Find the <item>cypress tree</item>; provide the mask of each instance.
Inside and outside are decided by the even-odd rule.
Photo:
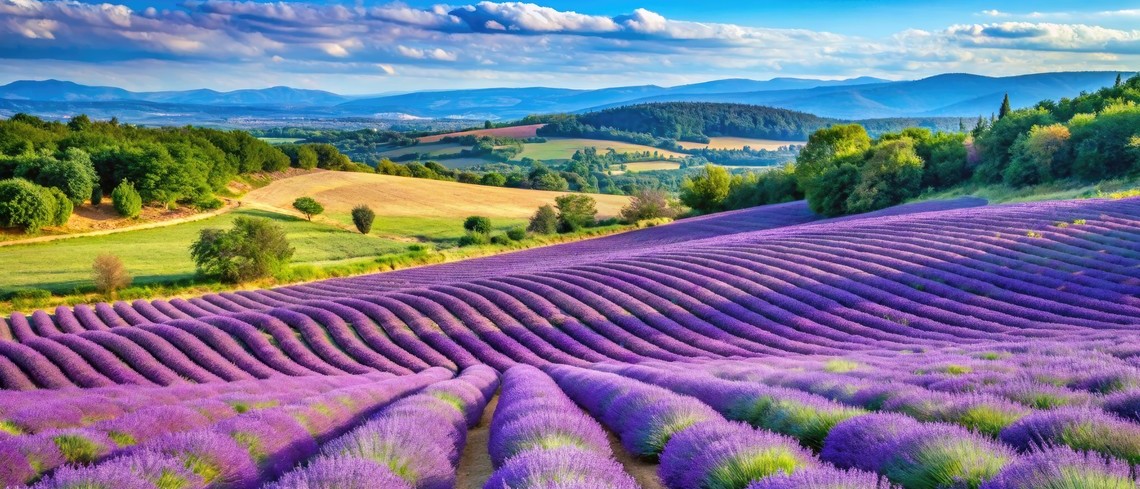
[[[1011,107],[1008,95],[1008,92],[1004,98],[998,114],[998,119],[1002,119],[1011,112]]]

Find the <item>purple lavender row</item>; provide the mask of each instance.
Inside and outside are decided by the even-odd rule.
[[[788,437],[765,431],[758,431],[745,424],[726,420],[710,407],[690,397],[611,373],[566,366],[552,366],[547,370],[568,395],[612,430],[617,432],[625,448],[635,455],[660,459],[659,475],[666,486],[672,489],[723,488],[743,488],[753,482],[776,476],[826,469],[813,454]],[[852,472],[845,478],[857,482],[866,479],[867,475]],[[873,484],[854,486],[861,489],[878,487]]]
[[[567,397],[550,377],[535,367],[520,365],[507,370],[503,376],[501,393],[490,427],[489,453],[496,470],[485,485],[484,489],[512,488],[516,489],[541,488],[560,483],[602,489],[636,489],[638,485],[613,458],[605,431],[598,423],[584,413]]]
[[[377,487],[440,489],[452,488],[455,484],[456,466],[466,440],[467,429],[477,423],[488,400],[498,385],[498,373],[486,366],[475,366],[464,370],[456,379],[433,384],[420,393],[396,402],[383,410],[374,418],[351,431],[323,445],[318,456],[304,467],[293,470],[268,487],[280,489],[306,488],[339,489],[363,489]]]
[[[316,453],[318,442],[335,437],[379,407],[428,385],[451,377],[451,373],[443,369],[430,369],[418,374],[337,389],[287,405],[250,411],[234,417],[192,426],[188,421],[169,416],[156,421],[141,417],[135,421],[147,426],[129,426],[130,433],[144,441],[129,448],[109,446],[105,452],[98,451],[88,454],[88,458],[67,461],[74,464],[91,464],[108,455],[110,459],[97,464],[62,468],[35,485],[35,489],[58,489],[74,487],[115,487],[129,479],[132,486],[253,488],[262,480],[274,478]],[[68,447],[105,443],[94,431],[75,430],[65,434],[72,440]],[[170,467],[181,467],[177,481],[170,481]],[[173,432],[172,428],[189,428]]]

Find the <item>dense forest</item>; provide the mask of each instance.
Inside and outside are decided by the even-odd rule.
[[[624,141],[658,146],[665,142],[671,150],[675,141],[708,142],[710,137],[729,136],[762,139],[801,141],[818,129],[847,122],[784,109],[752,105],[720,103],[670,102],[625,106],[582,114],[559,114],[532,116],[522,119],[521,124],[547,123],[539,134],[547,136],[586,137]],[[957,118],[931,118],[927,119],[897,118],[858,121],[874,135],[911,127],[924,127],[934,130],[957,130],[963,122]]]
[[[794,164],[784,170],[736,180],[711,166],[686,183],[681,196],[687,204],[705,212],[785,201],[806,196],[813,210],[828,216],[864,212],[892,206],[918,196],[922,191],[945,189],[964,184],[999,185],[1014,188],[1064,181],[1092,183],[1108,179],[1136,178],[1140,173],[1140,75],[1124,81],[1119,78],[1114,86],[1057,101],[1043,101],[1028,109],[1010,110],[1008,96],[991,119],[979,118],[971,131],[951,133],[912,128],[873,137],[859,124],[836,125],[813,133]]]
[[[50,122],[24,114],[0,121],[0,227],[16,227],[31,231],[66,222],[74,206],[88,201],[97,204],[106,196],[114,199],[117,211],[131,218],[141,205],[190,205],[205,209],[218,207],[222,202],[214,196],[239,174],[282,170],[294,166],[346,169],[352,164],[330,145],[304,145],[282,148],[272,146],[241,130],[227,131],[195,127],[146,128],[120,123],[116,120],[94,121],[83,115],[73,117],[68,123]],[[138,201],[138,205],[121,206],[120,200]]]

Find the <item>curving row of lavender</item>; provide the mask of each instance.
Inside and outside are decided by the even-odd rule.
[[[394,289],[376,284],[391,273],[267,290],[216,294],[188,300],[122,302],[10,315],[0,332],[13,341],[0,341],[0,382],[8,389],[230,381],[277,376],[360,374],[377,370],[403,375],[433,366],[457,369],[484,363],[502,371],[517,363],[536,365],[743,357],[925,348],[992,341],[1083,338],[1091,334],[1131,334],[1140,314],[1138,202],[1089,200],[1000,206],[891,215],[808,224],[589,254],[574,246],[599,246],[592,242],[547,248],[522,267],[523,253],[408,271],[437,277],[434,285]],[[663,234],[674,226],[645,230]]]

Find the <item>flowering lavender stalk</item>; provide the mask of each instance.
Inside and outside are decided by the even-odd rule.
[[[982,485],[982,489],[1134,489],[1138,483],[1131,475],[1129,466],[1122,461],[1105,457],[1094,453],[1081,453],[1065,447],[1060,447],[1032,453],[1008,465],[992,480]]]
[[[622,466],[611,458],[596,452],[567,446],[558,448],[527,451],[509,459],[501,468],[494,473],[484,486],[484,489],[635,489],[640,487],[629,474],[624,471]]]

